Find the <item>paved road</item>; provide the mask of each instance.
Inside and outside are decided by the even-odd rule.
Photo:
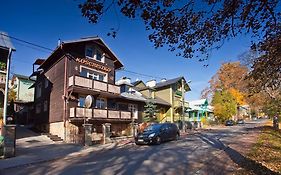
[[[257,130],[253,128],[262,123],[264,121],[257,121],[248,123],[242,126],[236,126],[219,128],[215,128],[211,130],[190,134],[178,141],[168,142],[160,145],[150,146],[138,146],[133,144],[122,147],[117,147],[110,150],[106,150],[98,152],[88,152],[82,155],[67,157],[54,161],[37,164],[5,170],[2,174],[51,174],[102,174],[106,175],[117,174],[162,174],[169,175],[175,174],[179,175],[184,174],[231,174],[240,168],[239,164],[244,157],[240,154],[241,150],[246,149],[249,145],[251,138],[254,138]]]

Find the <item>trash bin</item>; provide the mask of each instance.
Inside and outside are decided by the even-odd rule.
[[[273,126],[275,129],[279,129],[279,125],[278,118],[279,117],[275,116],[273,118]]]

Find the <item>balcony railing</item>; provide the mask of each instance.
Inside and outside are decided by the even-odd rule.
[[[85,117],[89,119],[131,119],[132,117],[132,113],[129,111],[110,110],[108,109],[90,109],[79,107],[72,107],[74,108],[70,108],[70,118],[81,118]]]
[[[84,77],[74,75],[70,77],[69,78],[69,86],[78,86],[94,90],[99,91],[109,92],[112,93],[116,94],[120,94],[120,87],[116,85],[105,83],[107,82],[103,82],[96,80],[94,80]]]

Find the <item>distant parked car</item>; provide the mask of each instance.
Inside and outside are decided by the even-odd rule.
[[[138,134],[135,139],[135,143],[138,144],[159,144],[165,141],[174,140],[175,140],[179,139],[180,135],[179,129],[178,129],[177,125],[176,125],[172,123],[165,123],[161,124],[154,124],[147,127],[142,133],[138,133]]]
[[[244,119],[238,119],[237,122],[237,124],[245,124],[245,123]]]
[[[236,123],[232,120],[228,120],[225,122],[225,126],[232,126]]]

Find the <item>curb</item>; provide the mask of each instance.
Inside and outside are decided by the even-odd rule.
[[[98,147],[92,147],[94,146],[89,147],[85,147],[78,152],[73,152],[66,155],[60,156],[59,156],[45,160],[37,160],[33,162],[27,163],[25,163],[9,167],[3,168],[0,169],[0,173],[1,175],[1,171],[6,170],[13,168],[24,167],[32,165],[34,165],[47,162],[55,161],[61,159],[67,158],[72,158],[77,156],[82,155],[88,152],[97,151],[95,152],[102,153],[99,151],[111,150],[116,147],[121,147],[126,145],[132,142],[129,142],[122,145],[117,144],[119,143],[113,143],[102,145],[101,145]]]

